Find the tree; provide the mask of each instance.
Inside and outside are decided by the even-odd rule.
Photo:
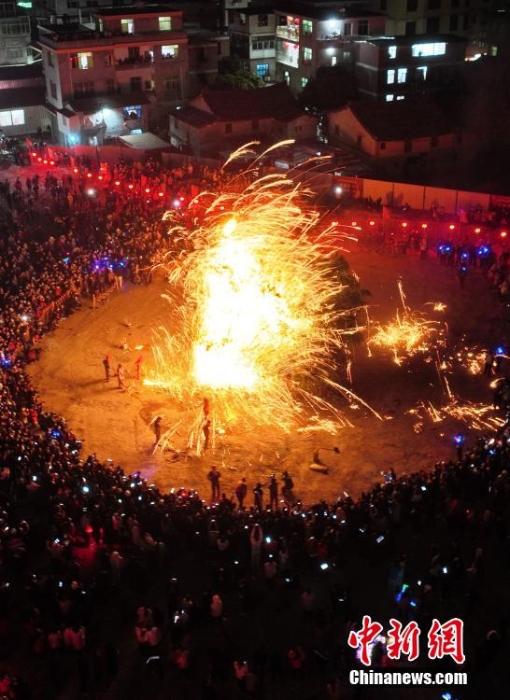
[[[308,111],[317,114],[342,107],[349,101],[357,97],[357,86],[354,74],[344,66],[338,65],[329,67],[321,67],[317,69],[315,76],[310,79],[298,97],[300,104]]]
[[[236,56],[230,56],[222,59],[219,64],[219,72],[215,83],[215,87],[224,89],[225,88],[235,90],[247,90],[262,87],[264,84],[260,77],[252,74],[243,68],[240,59]]]

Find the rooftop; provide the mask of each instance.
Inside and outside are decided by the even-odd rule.
[[[135,6],[105,7],[100,7],[95,10],[95,14],[99,16],[118,16],[124,18],[140,15],[153,15],[164,16],[169,14],[183,14],[179,4],[177,7],[163,4],[150,4],[144,5],[140,4]]]
[[[216,121],[213,115],[190,105],[186,105],[182,107],[176,107],[171,109],[171,114],[180,121],[191,126],[199,129],[202,127],[211,125]]]
[[[364,41],[377,45],[395,45],[404,46],[418,44],[443,43],[466,43],[467,39],[464,37],[452,34],[419,34],[421,35],[405,36],[393,36],[367,37]],[[357,38],[357,41],[363,41],[363,39]]]
[[[430,98],[418,96],[416,97],[409,97],[404,100],[388,102],[365,100],[352,101],[345,109],[350,109],[359,121],[373,137],[380,141],[397,141],[406,140],[429,136],[437,136],[454,132],[453,124],[448,120],[440,109]]]
[[[373,12],[361,7],[338,7],[338,2],[330,5],[326,4],[315,5],[302,2],[291,2],[279,5],[275,5],[273,11],[278,13],[287,15],[298,16],[325,21],[329,19],[339,20],[338,19],[360,18],[379,17],[384,16],[384,13]]]
[[[282,121],[289,121],[303,114],[293,96],[285,83],[278,83],[265,87],[247,90],[203,90],[201,96],[206,103],[211,113],[220,121],[238,121],[260,119],[272,117]]]

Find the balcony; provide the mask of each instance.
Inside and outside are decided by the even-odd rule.
[[[179,30],[166,32],[152,31],[145,33],[126,34],[109,32],[75,30],[70,29],[66,31],[47,31],[43,29],[40,34],[39,43],[44,46],[57,49],[67,48],[76,51],[80,48],[97,48],[107,46],[140,44],[143,35],[143,43],[149,43],[149,37],[153,40],[155,45],[160,45],[162,41],[166,43],[184,43],[187,38],[186,32]],[[56,25],[60,30],[60,25]]]
[[[298,58],[298,53],[292,54],[292,55],[284,51],[277,50],[276,55],[276,61],[284,65],[294,68],[298,68],[299,63]]]
[[[276,36],[280,38],[295,42],[299,42],[299,26],[290,25],[288,26],[278,26],[276,29]]]
[[[146,57],[142,56],[137,57],[129,57],[121,59],[116,59],[116,70],[128,70],[136,68],[144,68],[151,67],[154,63],[154,56],[148,56]]]

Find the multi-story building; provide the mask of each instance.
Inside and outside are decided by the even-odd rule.
[[[219,61],[230,54],[230,43],[228,35],[200,28],[186,27],[186,31],[188,38],[188,68],[187,97],[195,97],[204,87],[211,86],[217,79]]]
[[[467,40],[453,35],[436,36],[420,35],[412,37],[383,37],[353,42],[352,46],[356,76],[360,96],[388,101],[401,100],[408,96],[422,94],[455,88],[465,64],[465,51]]]
[[[275,10],[276,20],[276,79],[287,83],[294,94],[300,93],[319,66],[333,66],[340,63],[352,64],[352,50],[350,46],[354,38],[365,38],[383,35],[386,20],[385,15],[354,7],[339,8],[337,3],[333,5],[329,3],[317,5],[310,3],[283,3]]]
[[[60,140],[68,143],[101,141],[109,136],[119,135],[127,119],[141,122],[142,129],[148,125],[150,104],[155,112],[163,107],[189,97],[188,66],[188,38],[182,27],[182,12],[167,6],[133,6],[98,10],[93,31],[79,25],[65,24],[40,28],[40,44],[42,48],[46,79],[47,102],[53,113],[53,132],[60,135]]]
[[[493,0],[373,0],[372,9],[387,13],[387,18],[385,34],[399,36],[413,36],[423,34],[427,35],[452,33],[467,38],[468,57],[480,53],[487,53],[490,47],[488,34],[489,20],[489,15],[492,10]]]
[[[0,2],[0,65],[25,65],[40,60],[40,54],[31,47],[31,29],[30,18],[21,10],[17,6],[14,2]]]
[[[228,13],[231,52],[240,58],[242,68],[247,71],[262,78],[265,82],[273,82],[275,78],[276,49],[275,44],[276,40],[275,31],[276,15],[269,8],[261,7],[250,7],[241,9],[231,9]]]

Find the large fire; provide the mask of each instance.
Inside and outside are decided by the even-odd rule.
[[[353,315],[351,310],[341,309],[342,286],[334,265],[348,236],[339,234],[336,224],[321,226],[321,216],[310,204],[310,193],[283,175],[272,174],[252,181],[238,177],[222,188],[221,194],[201,193],[184,212],[171,211],[166,216],[169,226],[169,250],[163,263],[171,286],[168,297],[177,320],[171,331],[166,325],[158,330],[153,346],[155,368],[144,381],[165,389],[198,417],[193,421],[195,437],[199,432],[206,402],[205,419],[211,415],[213,433],[234,422],[250,428],[257,425],[276,425],[285,430],[298,423],[341,416],[326,397],[332,387],[347,396],[352,394],[338,382],[346,375],[338,356],[343,352],[345,335],[352,331],[342,319]]]

